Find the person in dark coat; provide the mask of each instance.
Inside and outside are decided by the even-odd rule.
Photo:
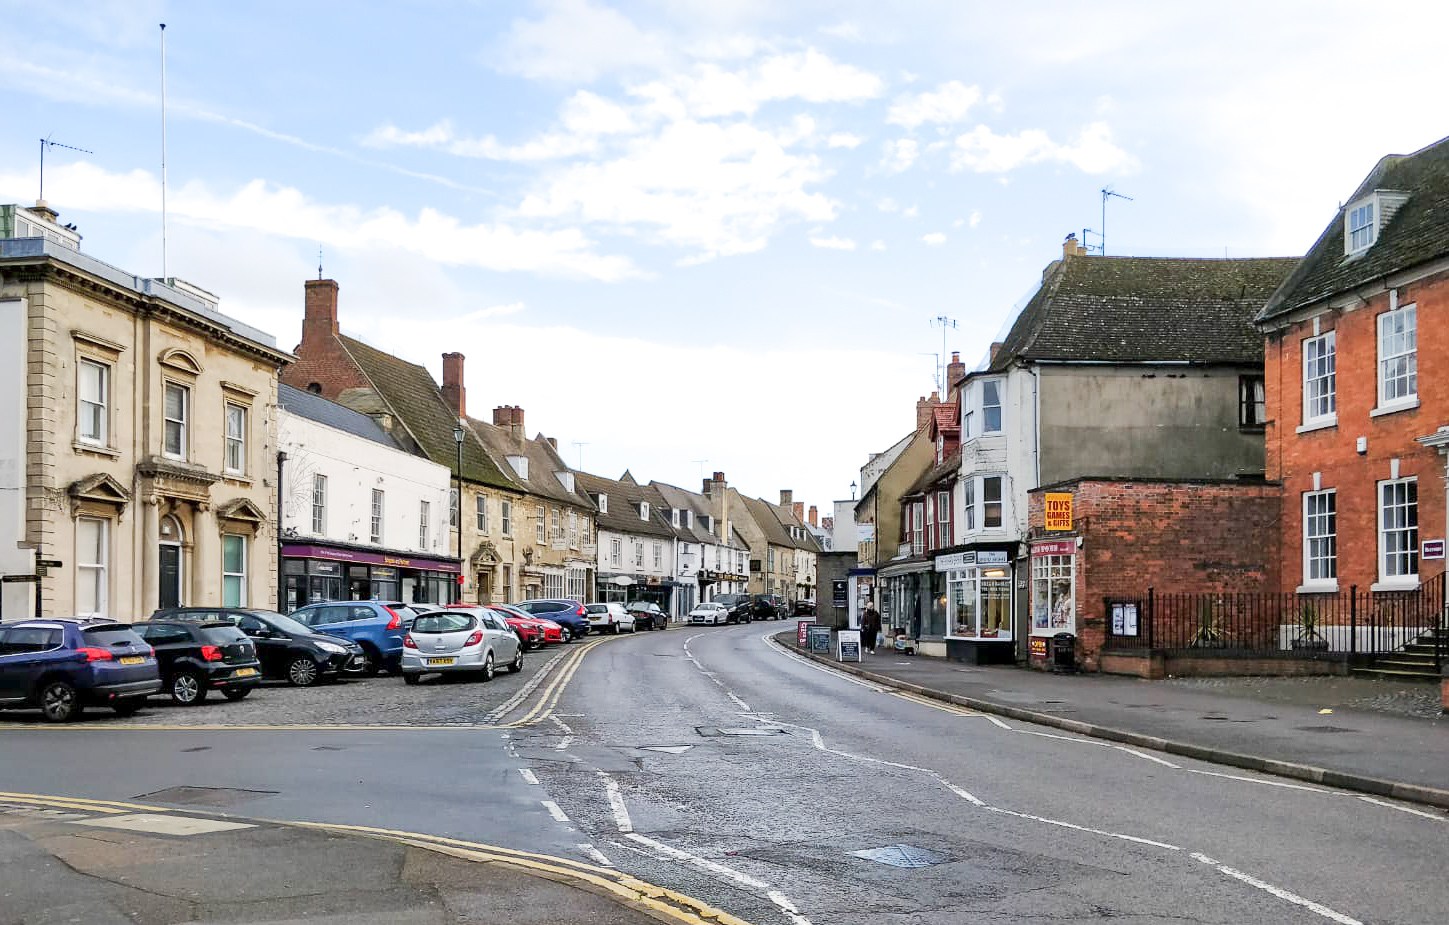
[[[873,654],[881,627],[881,621],[879,613],[872,607],[867,607],[863,614],[861,627],[862,631],[862,641],[865,648]]]

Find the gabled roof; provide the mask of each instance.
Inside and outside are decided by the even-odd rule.
[[[402,360],[348,336],[339,334],[338,339],[377,392],[413,438],[427,458],[452,470],[457,464],[457,446],[452,435],[458,419],[446,402],[431,375],[424,367]],[[519,485],[498,466],[477,439],[464,439],[461,473],[463,479],[500,488],[519,490]]]
[[[614,480],[584,472],[576,472],[576,484],[590,496],[602,493],[607,496],[607,510],[596,515],[597,529],[623,533],[655,536],[673,539],[678,534],[661,513],[667,505],[662,496],[651,487],[638,485],[630,476],[627,480]],[[641,519],[637,505],[646,501],[650,507],[648,520]]]
[[[1297,258],[1202,259],[1076,256],[1059,260],[1048,269],[1046,281],[1018,317],[988,369],[1001,372],[1017,360],[1042,360],[1104,362],[1183,362],[1203,364],[1261,364],[1264,342],[1252,324],[1255,313],[1298,263]]]
[[[750,515],[764,534],[768,544],[818,552],[822,549],[801,522],[785,509],[760,498],[749,498],[741,495]],[[801,539],[791,537],[789,528],[793,526],[802,528]]]
[[[1449,137],[1409,155],[1390,155],[1382,158],[1335,215],[1296,270],[1268,300],[1256,318],[1262,323],[1392,273],[1449,255]],[[1378,231],[1375,243],[1357,256],[1344,255],[1344,223],[1346,210],[1369,193],[1389,190],[1408,193],[1408,198]]]
[[[915,496],[919,496],[924,494],[940,481],[954,479],[959,473],[961,459],[959,450],[947,454],[940,463],[934,465],[920,476],[902,495],[902,501]]]
[[[649,486],[659,494],[668,508],[692,511],[691,525],[689,528],[681,527],[675,528],[681,539],[700,543],[706,545],[731,545],[731,541],[710,532],[704,528],[703,517],[714,517],[714,508],[705,496],[676,486],[651,480]],[[741,544],[745,549],[748,544]]]
[[[281,408],[298,416],[394,449],[400,449],[396,441],[371,417],[307,391],[278,383],[278,403]]]
[[[469,417],[468,422],[473,432],[487,450],[490,457],[509,467],[508,477],[522,490],[533,495],[568,504],[593,509],[592,501],[576,486],[572,492],[561,483],[556,473],[570,470],[545,439],[541,436],[519,442],[513,435],[511,429]],[[528,459],[528,475],[526,479],[513,470],[506,460],[509,455],[520,455]]]

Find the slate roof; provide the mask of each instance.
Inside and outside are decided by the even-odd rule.
[[[819,552],[821,548],[807,530],[803,531],[802,538],[798,540],[790,537],[789,526],[804,528],[804,524],[782,508],[760,498],[750,498],[741,496],[751,516],[764,534],[769,544]]]
[[[1057,261],[1048,271],[1045,283],[1018,316],[989,370],[1000,371],[1017,359],[1040,360],[1131,362],[1165,361],[1207,364],[1261,364],[1264,341],[1252,324],[1255,313],[1298,263],[1298,258],[1203,259],[1077,256]]]
[[[1382,158],[1335,215],[1296,270],[1268,300],[1256,318],[1262,323],[1386,275],[1449,255],[1449,137],[1408,155],[1390,155]],[[1357,257],[1344,255],[1344,224],[1347,207],[1376,189],[1409,192],[1409,198],[1378,231],[1375,243]]]
[[[692,511],[691,528],[676,528],[681,539],[707,545],[731,545],[728,540],[722,541],[720,537],[704,529],[703,518],[714,515],[713,508],[702,494],[695,493],[666,483],[652,481],[648,484],[661,496],[668,508]],[[749,548],[745,545],[741,548]]]
[[[401,449],[396,440],[371,417],[307,391],[278,383],[278,401],[280,407],[298,416],[397,450]]]
[[[474,433],[500,467],[507,466],[509,478],[529,494],[592,510],[593,505],[586,494],[579,489],[576,475],[575,490],[571,491],[562,484],[555,473],[571,470],[542,436],[520,442],[512,436],[511,429],[469,417],[468,422]],[[524,479],[515,472],[507,461],[509,455],[523,455],[528,461],[528,478]]]
[[[601,493],[607,496],[607,511],[596,514],[597,529],[621,533],[656,536],[673,539],[678,534],[660,512],[668,506],[661,495],[650,486],[638,484],[627,471],[621,480],[614,480],[584,472],[576,472],[576,484],[590,496]],[[636,504],[647,501],[651,507],[648,521],[640,518]]]
[[[457,446],[452,435],[458,419],[442,396],[430,373],[422,366],[405,361],[345,335],[338,335],[339,340],[382,398],[417,442],[427,458],[452,470],[457,462]],[[519,490],[518,486],[485,451],[478,439],[464,439],[461,473],[463,479],[500,488]]]

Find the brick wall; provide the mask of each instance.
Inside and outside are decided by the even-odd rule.
[[[1266,346],[1267,476],[1282,482],[1282,591],[1292,591],[1303,581],[1303,493],[1313,490],[1313,473],[1319,473],[1322,489],[1336,489],[1338,577],[1340,589],[1355,585],[1364,590],[1378,580],[1377,482],[1391,478],[1392,460],[1398,459],[1399,477],[1417,477],[1420,540],[1445,537],[1445,462],[1435,449],[1423,447],[1415,441],[1449,423],[1449,379],[1442,372],[1449,361],[1449,273],[1397,288],[1398,305],[1417,304],[1417,354],[1419,408],[1375,416],[1371,414],[1377,403],[1377,317],[1391,306],[1388,292],[1378,293],[1349,309],[1326,312],[1318,317],[1319,332],[1335,331],[1337,425],[1302,433],[1295,432],[1303,421],[1303,340],[1315,336],[1312,320],[1300,322],[1270,336]],[[1437,577],[1445,568],[1442,560],[1420,563],[1421,578]],[[1359,436],[1367,440],[1364,454],[1355,446]]]
[[[1259,592],[1276,590],[1279,583],[1278,523],[1280,487],[1273,483],[1243,482],[1081,480],[1049,489],[1073,494],[1074,533],[1047,534],[1042,530],[1045,488],[1031,491],[1028,501],[1029,526],[1033,539],[1080,536],[1083,542],[1076,555],[1076,611],[1079,656],[1088,670],[1095,670],[1106,632],[1104,597],[1140,597],[1151,587],[1160,592]]]
[[[284,368],[280,376],[280,382],[305,391],[315,384],[321,388],[318,394],[332,401],[340,401],[343,392],[352,389],[370,389],[369,383],[346,351],[338,337],[338,286],[333,280],[308,280],[305,284],[303,335],[301,344],[293,351],[298,359]]]

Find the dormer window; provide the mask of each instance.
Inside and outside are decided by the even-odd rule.
[[[681,510],[681,524],[683,528],[688,529],[692,528],[692,520],[691,516],[692,512],[688,510]]]
[[[1388,190],[1375,190],[1370,194],[1349,204],[1345,211],[1344,244],[1344,254],[1351,256],[1359,254],[1370,248],[1377,240],[1379,230],[1386,227],[1398,210],[1410,198],[1407,192]]]
[[[712,534],[714,533],[714,521],[712,515],[705,515],[705,527],[706,531]]]
[[[681,513],[679,509],[671,509],[671,524],[676,528],[680,527],[681,520],[680,515]]]
[[[649,502],[645,501],[646,502],[640,502],[639,509],[640,519],[645,521],[649,520],[650,512]]]
[[[593,497],[600,514],[608,514],[608,498],[606,494],[602,493],[598,493]]]
[[[1371,200],[1348,210],[1348,253],[1356,253],[1369,247],[1375,240],[1376,226],[1374,222],[1375,203]]]

